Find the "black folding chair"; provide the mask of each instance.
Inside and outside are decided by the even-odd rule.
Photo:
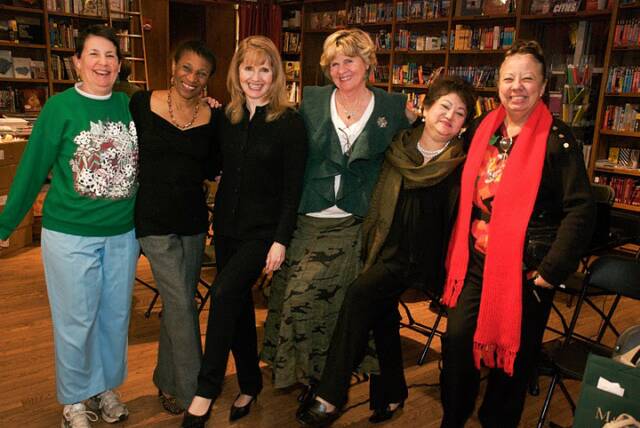
[[[544,404],[539,417],[537,427],[542,428],[548,412],[549,407],[555,388],[559,386],[570,405],[574,414],[576,406],[562,380],[566,379],[581,380],[586,366],[587,357],[589,353],[595,353],[602,356],[611,356],[613,349],[601,343],[603,333],[599,332],[595,340],[575,334],[576,325],[589,292],[594,288],[616,296],[617,300],[623,297],[640,300],[640,264],[638,257],[634,258],[610,255],[606,255],[597,259],[587,268],[573,315],[563,340],[550,350],[549,356],[553,372],[551,381]],[[613,304],[605,314],[603,328],[611,327],[611,320],[617,306]]]

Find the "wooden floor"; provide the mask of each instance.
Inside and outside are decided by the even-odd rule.
[[[39,247],[34,246],[8,258],[0,259],[0,324],[2,328],[0,336],[0,427],[23,428],[57,427],[60,423],[61,407],[56,401],[51,324]],[[129,341],[129,373],[125,383],[119,389],[131,412],[130,420],[118,425],[124,427],[179,427],[180,417],[165,413],[159,404],[151,378],[156,356],[157,339],[159,328],[158,305],[150,319],[143,316],[152,294],[139,284],[135,284]],[[438,427],[441,417],[438,382],[439,372],[440,342],[436,339],[427,363],[422,366],[416,364],[417,357],[422,348],[424,337],[403,329],[403,349],[405,361],[405,371],[410,389],[409,397],[402,412],[381,427]],[[238,390],[232,361],[230,361],[223,393],[214,406],[209,427],[271,427],[276,428],[297,427],[295,417],[297,389],[293,388],[287,391],[275,391],[270,385],[270,369],[264,366],[263,372],[265,387],[250,415],[232,424],[228,422],[228,409]],[[370,426],[367,420],[370,414],[367,403],[348,410],[336,423],[335,427],[361,427]],[[622,328],[637,323],[640,318],[640,306],[637,302],[623,301],[616,315],[617,325]],[[566,403],[559,392],[555,397],[550,412],[551,419],[557,423],[569,425],[571,417]],[[543,397],[528,397],[522,427],[534,427]],[[418,321],[429,323],[435,318],[424,302],[414,296],[409,305]],[[360,384],[350,389],[350,404],[363,402],[368,397],[368,385]],[[587,317],[580,330],[586,334],[594,334],[599,326],[594,317]],[[259,335],[262,335],[266,309],[262,300],[256,308]],[[148,263],[142,258],[138,268],[138,277],[152,282]],[[541,387],[545,392],[549,379],[541,378]],[[206,326],[206,309],[201,316],[203,331]],[[479,427],[477,419],[472,419],[467,426]],[[575,395],[579,385],[575,384],[570,387]],[[100,421],[94,427],[110,426]],[[568,311],[563,301],[560,305]],[[205,272],[211,277],[214,272]]]

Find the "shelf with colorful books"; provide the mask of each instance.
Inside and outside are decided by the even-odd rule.
[[[43,11],[42,7],[30,7],[16,6],[4,4],[0,4],[0,12],[4,11],[9,12],[15,12],[23,14],[33,14],[42,15]]]
[[[609,173],[613,173],[623,175],[636,176],[640,177],[640,169],[636,168],[634,169],[622,167],[614,167],[616,166],[611,167],[599,166],[597,162],[596,163],[595,171],[598,172]]]

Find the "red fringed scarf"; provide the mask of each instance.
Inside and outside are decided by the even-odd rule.
[[[548,136],[552,121],[551,114],[542,102],[538,102],[519,135],[512,149],[493,203],[490,224],[490,232],[484,266],[480,307],[474,339],[474,356],[476,367],[480,368],[482,360],[487,367],[501,367],[508,375],[513,375],[514,361],[520,345],[522,306],[522,265],[525,233],[535,202],[542,174]],[[447,279],[442,300],[445,305],[454,308],[464,284],[469,256],[469,238],[473,195],[482,160],[491,137],[502,123],[505,117],[505,108],[501,106],[486,117],[478,127],[472,141],[462,175],[459,211],[449,247],[447,258]]]

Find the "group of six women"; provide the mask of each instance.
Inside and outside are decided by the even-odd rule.
[[[125,378],[128,321],[135,266],[140,250],[147,256],[163,303],[157,364],[153,376],[163,408],[172,413],[184,413],[182,428],[203,427],[222,388],[229,352],[234,354],[240,391],[230,410],[230,421],[247,415],[263,387],[259,359],[269,364],[275,388],[304,384],[296,419],[305,426],[325,427],[337,419],[346,401],[351,373],[358,368],[370,374],[371,422],[387,421],[403,405],[408,393],[403,373],[397,305],[406,286],[418,283],[441,292],[443,303],[449,307],[441,377],[442,427],[462,427],[474,409],[482,365],[491,369],[479,417],[484,427],[518,426],[528,382],[535,364],[555,287],[571,273],[589,241],[593,220],[593,204],[581,150],[565,124],[553,118],[542,101],[546,83],[546,66],[538,43],[517,41],[506,53],[498,77],[499,108],[472,121],[475,100],[471,86],[457,78],[442,78],[429,87],[421,122],[403,96],[367,86],[369,72],[376,64],[375,45],[361,29],[339,30],[325,40],[320,65],[333,84],[323,87],[305,87],[299,113],[287,101],[282,63],[275,46],[267,37],[253,36],[241,41],[230,65],[226,81],[231,100],[223,110],[213,109],[200,96],[215,68],[215,56],[202,42],[190,41],[178,46],[172,61],[171,88],[127,95],[111,91],[120,65],[119,43],[110,29],[96,25],[81,35],[73,61],[82,81],[47,102],[33,130],[0,221],[0,239],[6,239],[25,214],[50,171],[53,179],[44,207],[42,251],[54,329],[58,399],[64,406],[61,427],[85,428],[100,415],[107,423],[126,419],[129,410],[113,391]],[[203,353],[194,298],[209,218],[202,184],[204,179],[219,180],[213,218],[217,271]],[[263,349],[259,355],[251,288],[260,273],[273,273]],[[527,262],[527,237],[540,226],[554,231],[547,253],[533,264]]]

